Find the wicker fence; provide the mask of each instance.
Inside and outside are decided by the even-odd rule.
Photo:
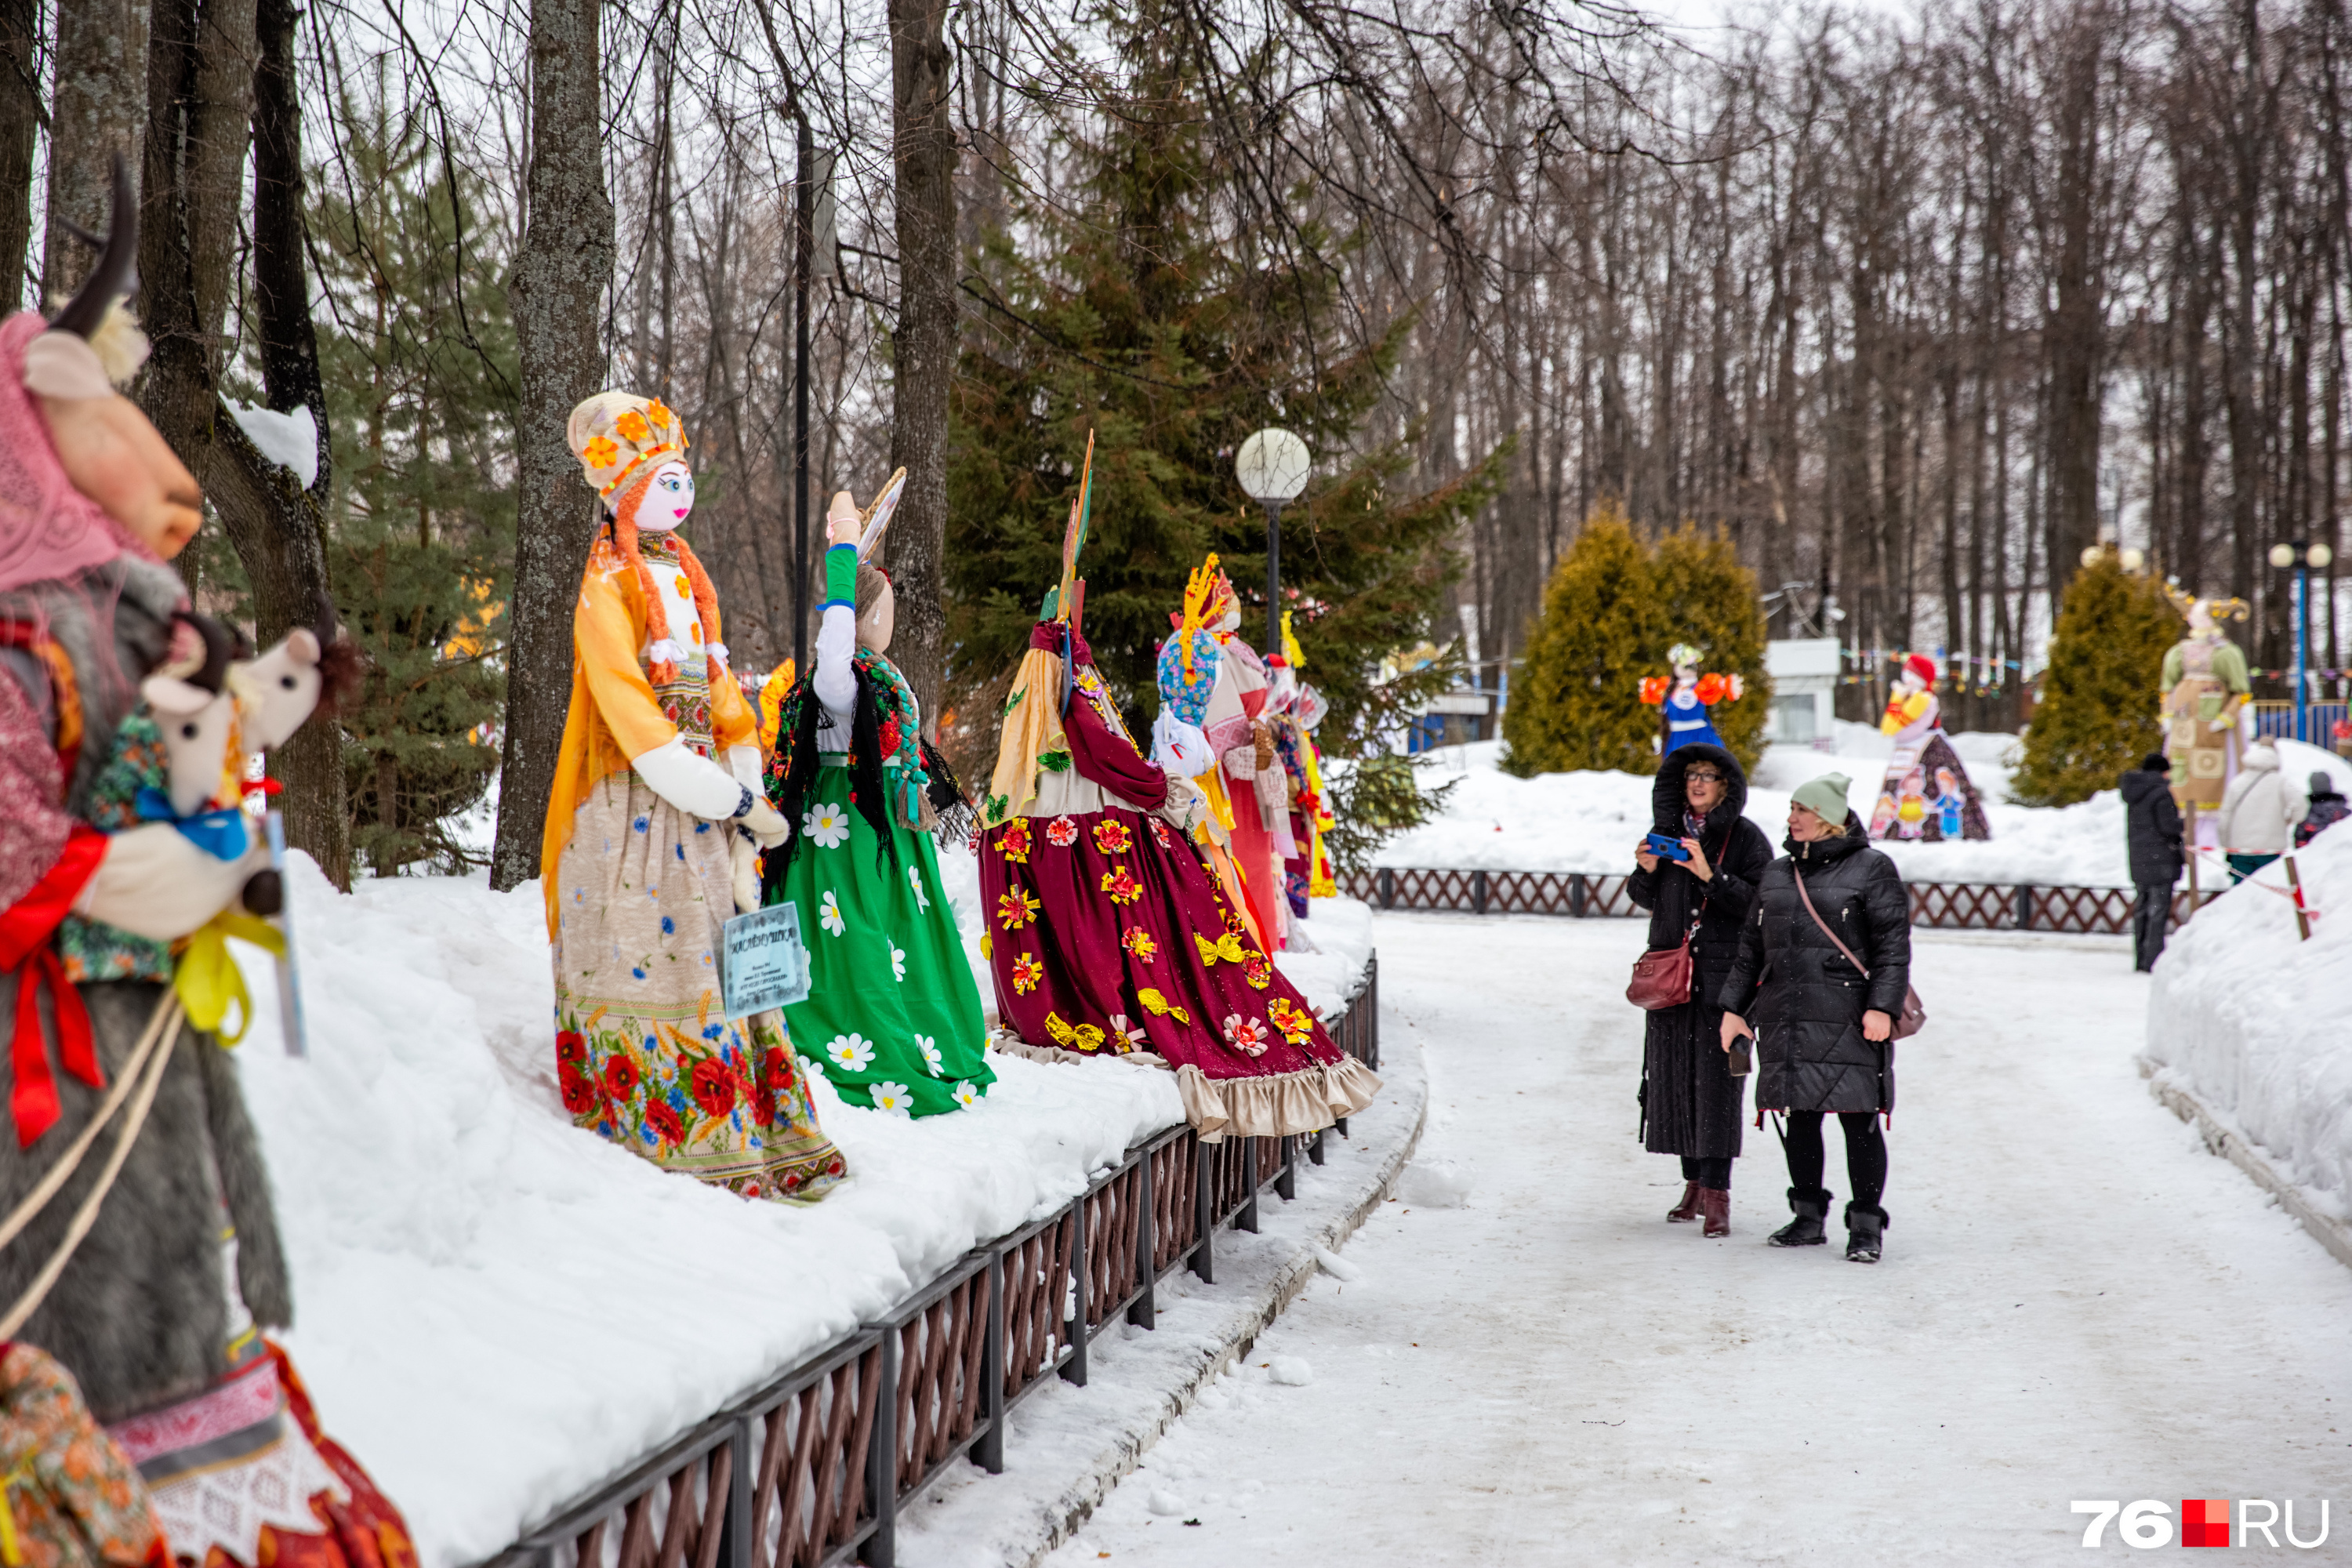
[[[1150,1138],[1059,1213],[974,1249],[881,1320],[863,1326],[731,1407],[715,1414],[616,1479],[572,1504],[495,1558],[487,1568],[827,1568],[854,1562],[893,1568],[897,1513],[962,1454],[991,1474],[1002,1472],[1004,1413],[1053,1376],[1084,1385],[1090,1341],[1116,1321],[1155,1326],[1157,1284],[1181,1267],[1213,1281],[1215,1230],[1227,1224],[1255,1233],[1262,1191],[1294,1196],[1300,1154],[1321,1165],[1325,1136],[1202,1142],[1188,1126]],[[1326,1020],[1337,1044],[1370,1067],[1379,1067],[1377,958],[1340,1015]]]
[[[1628,894],[1625,875],[1382,868],[1351,873],[1343,880],[1344,890],[1379,909],[1490,914],[1540,914],[1576,917],[1625,917],[1643,914]],[[1932,929],[2009,930],[2048,932],[2128,934],[2136,895],[2131,889],[1967,883],[1911,883],[1909,887],[1914,925]],[[2172,924],[2185,922],[2192,910],[2189,893],[2179,890],[2173,899]]]

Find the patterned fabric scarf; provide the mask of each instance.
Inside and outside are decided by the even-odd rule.
[[[929,784],[914,700],[903,676],[886,657],[861,646],[853,659],[856,692],[848,763],[852,785],[850,803],[875,829],[883,851],[895,860],[898,847],[888,829],[893,826],[924,832],[939,821],[929,795]],[[779,849],[764,858],[770,887],[778,887],[799,843],[798,824],[821,763],[815,738],[821,704],[812,696],[809,677],[802,677],[782,704],[775,745],[764,776],[767,798],[796,830]]]

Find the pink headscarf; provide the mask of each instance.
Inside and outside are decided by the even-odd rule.
[[[47,424],[33,395],[23,384],[26,348],[48,325],[39,313],[24,310],[0,323],[0,594],[40,583],[66,580],[127,552],[150,561],[157,559],[97,504],[76,489],[65,472]]]

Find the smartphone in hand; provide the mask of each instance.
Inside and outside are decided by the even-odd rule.
[[[1646,834],[1646,845],[1650,851],[1661,858],[1679,862],[1689,860],[1689,853],[1679,839],[1654,832]]]

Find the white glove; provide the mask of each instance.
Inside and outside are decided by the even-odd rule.
[[[765,798],[755,795],[751,808],[736,821],[740,834],[757,841],[759,848],[764,850],[782,843],[789,837],[790,827],[785,819]]]
[[[729,771],[740,784],[752,790],[755,795],[762,794],[764,788],[761,753],[756,744],[748,742],[730,747],[726,754],[726,763]]]
[[[708,820],[730,820],[737,817],[748,787],[726,767],[690,750],[682,737],[674,736],[669,742],[632,760],[632,765],[648,788],[666,802],[689,816]]]
[[[1190,779],[1214,768],[1216,758],[1203,731],[1164,710],[1153,721],[1151,760],[1172,777]]]
[[[255,843],[243,857],[224,861],[195,845],[169,823],[152,823],[110,835],[106,853],[75,905],[75,912],[155,941],[173,942],[201,928],[237,898],[248,878],[269,864],[267,847]]]
[[[732,839],[730,869],[733,897],[738,913],[752,912],[761,907],[761,888],[757,861],[761,847],[749,836],[739,834]]]

